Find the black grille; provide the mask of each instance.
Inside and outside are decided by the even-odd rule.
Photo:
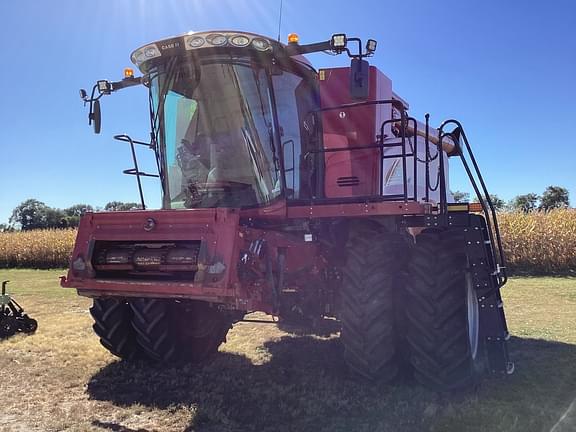
[[[200,251],[200,241],[154,242],[126,242],[96,241],[92,258],[92,265],[97,272],[118,275],[119,272],[135,274],[156,273],[179,273],[184,272],[188,273],[197,271]]]
[[[337,185],[341,187],[357,186],[360,182],[358,177],[356,176],[351,176],[349,177],[339,177],[337,180]]]

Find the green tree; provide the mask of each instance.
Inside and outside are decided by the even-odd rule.
[[[519,195],[513,198],[510,203],[510,206],[512,210],[527,212],[529,212],[537,209],[538,205],[538,201],[540,200],[540,196],[534,193],[527,193],[529,194]]]
[[[76,227],[79,225],[81,217],[85,212],[90,211],[94,211],[94,208],[92,206],[85,204],[77,204],[64,209],[66,226],[71,227]]]
[[[93,211],[93,207],[91,205],[83,204],[77,204],[72,206],[65,209],[64,208],[64,213],[68,216],[78,216],[78,217],[82,216],[85,212],[89,211]]]
[[[453,198],[454,196],[454,201],[458,203],[461,202],[469,202],[470,198],[470,194],[467,192],[462,192],[457,190],[452,192]]]
[[[0,223],[0,232],[11,232],[15,230],[13,225],[9,224]]]
[[[38,200],[34,199],[28,199],[16,207],[13,211],[9,221],[13,225],[19,225],[22,230],[27,230],[53,228],[61,228],[67,226],[66,219],[66,215],[64,211],[60,209],[50,207]]]
[[[555,208],[564,208],[569,206],[569,193],[567,189],[559,186],[548,186],[542,195],[541,200],[540,206],[539,208],[546,211]]]
[[[506,205],[505,201],[499,197],[495,194],[490,194],[490,199],[496,211],[501,211],[505,209]],[[479,202],[478,198],[476,196],[473,200],[473,202]]]
[[[125,202],[116,201],[112,201],[112,202],[107,203],[104,209],[106,211],[124,211],[131,210],[140,209],[140,204],[132,202],[125,203]]]
[[[12,224],[19,224],[22,230],[28,230],[46,228],[47,226],[47,212],[49,208],[46,204],[35,199],[28,199],[16,207],[13,211],[9,221]]]
[[[66,216],[63,210],[55,208],[47,207],[46,212],[46,223],[44,228],[63,228],[67,227]]]

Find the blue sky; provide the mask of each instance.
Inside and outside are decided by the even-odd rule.
[[[434,125],[449,117],[458,118],[464,125],[491,191],[506,199],[528,192],[541,193],[549,184],[568,187],[573,205],[576,201],[576,2],[568,0],[534,1],[507,0],[461,1],[438,0],[378,1],[336,1],[284,0],[281,35],[283,41],[289,32],[297,32],[303,44],[328,39],[332,33],[345,32],[351,36],[378,39],[378,51],[371,61],[393,80],[394,90],[410,103],[411,113],[419,118],[430,111]],[[119,79],[133,49],[151,41],[192,30],[235,29],[277,36],[279,0],[83,0],[30,1],[2,0],[0,6],[1,26],[0,111],[0,223],[7,221],[13,208],[27,198],[36,198],[51,206],[63,208],[80,202],[101,206],[112,200],[137,201],[136,179],[120,174],[131,165],[129,147],[112,140],[112,134],[125,133],[144,140],[148,136],[147,99],[144,88],[132,88],[103,100],[103,134],[94,136],[86,122],[86,112],[78,96],[78,88],[89,88],[98,78]],[[311,59],[316,67],[347,65],[347,58],[315,54]],[[144,179],[147,201],[159,204],[159,188],[152,180]],[[470,190],[460,170],[453,170],[452,189]],[[153,169],[151,154],[141,153],[142,164]]]

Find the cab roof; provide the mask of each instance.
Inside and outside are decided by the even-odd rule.
[[[189,32],[185,34],[156,41],[140,47],[131,53],[131,60],[142,72],[146,72],[149,66],[149,62],[153,60],[157,61],[162,58],[183,55],[207,49],[218,50],[223,49],[246,50],[278,57],[287,56],[287,45],[268,37],[254,33],[229,30],[213,30],[207,31]],[[310,66],[310,62],[302,55],[292,56],[293,59]]]

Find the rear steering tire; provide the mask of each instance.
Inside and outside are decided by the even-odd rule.
[[[439,391],[465,390],[472,387],[476,384],[483,367],[481,356],[482,349],[479,337],[479,318],[477,297],[468,271],[463,232],[459,230],[448,230],[441,232],[424,232],[417,236],[409,266],[405,294],[405,305],[407,358],[413,369],[416,380],[427,387]]]
[[[404,257],[405,243],[399,235],[383,232],[383,228],[376,224],[366,222],[352,226],[347,247],[348,256],[343,271],[340,318],[342,323],[341,340],[344,347],[344,358],[350,369],[354,372],[368,379],[375,379],[389,381],[396,377],[399,369],[397,358],[397,332],[394,305],[394,290],[399,283],[399,267]]]

